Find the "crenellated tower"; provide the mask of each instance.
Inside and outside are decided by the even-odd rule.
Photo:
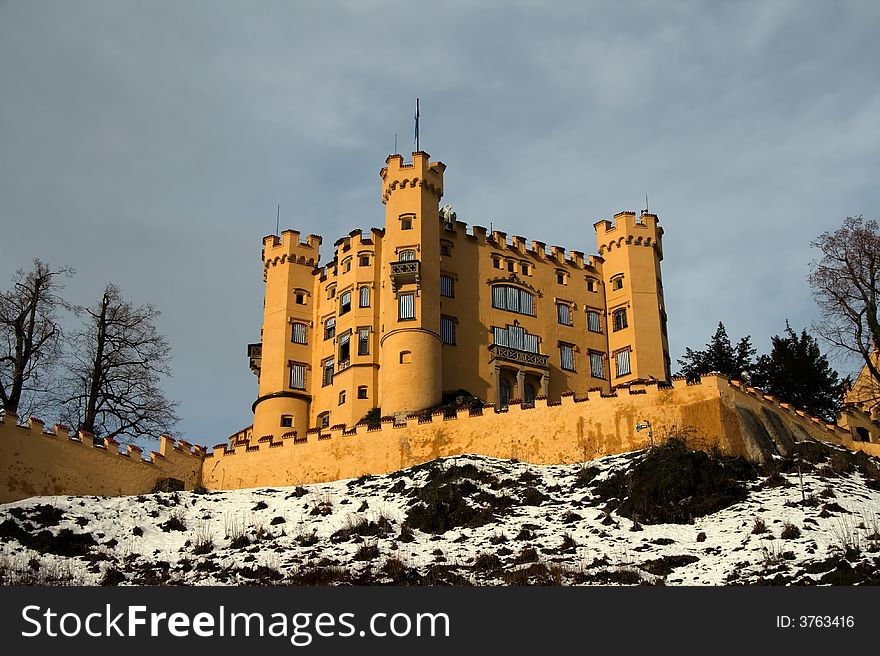
[[[633,380],[653,378],[666,381],[671,377],[661,270],[663,229],[659,225],[656,215],[644,212],[637,216],[634,212],[620,212],[614,216],[614,223],[604,220],[594,223],[599,254],[603,260],[602,268],[606,307],[609,365],[612,385],[622,384]]]
[[[442,395],[442,376],[439,293],[440,259],[440,231],[439,202],[443,194],[443,174],[446,166],[440,162],[430,162],[428,153],[418,151],[412,154],[412,163],[405,163],[399,154],[389,156],[380,174],[382,181],[382,198],[386,216],[381,265],[381,306],[379,362],[379,405],[386,413],[397,413],[421,409],[439,403]]]
[[[254,415],[253,434],[258,438],[265,435],[279,435],[292,430],[304,435],[308,427],[313,377],[311,373],[312,352],[311,347],[314,343],[313,307],[315,303],[313,296],[314,272],[319,260],[319,249],[322,239],[315,235],[309,235],[304,243],[300,243],[300,232],[285,229],[279,237],[272,235],[264,238],[262,256],[265,287],[264,313],[260,344],[249,345],[250,366],[259,377],[259,396],[253,405]]]

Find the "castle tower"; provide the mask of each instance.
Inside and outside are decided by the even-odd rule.
[[[606,220],[595,223],[598,251],[604,261],[602,268],[606,307],[610,380],[612,385],[624,384],[633,380],[653,378],[667,381],[670,377],[670,364],[660,262],[662,258],[662,230],[656,215],[643,212],[638,217],[632,212],[620,212],[614,216],[614,224]]]
[[[264,279],[266,284],[261,344],[250,345],[251,366],[259,378],[259,396],[253,405],[254,415],[253,435],[257,439],[266,435],[281,435],[292,430],[302,435],[308,430],[309,410],[313,380],[311,369],[312,356],[311,346],[316,340],[312,316],[315,300],[312,296],[315,266],[318,262],[321,237],[310,234],[305,243],[300,243],[300,232],[285,229],[279,238],[273,235],[263,238]]]
[[[379,405],[384,415],[425,408],[439,403],[442,395],[442,375],[439,292],[440,258],[439,252],[440,240],[439,202],[443,192],[443,174],[446,166],[439,162],[429,162],[429,154],[419,151],[412,154],[412,163],[405,164],[400,154],[390,155],[380,173],[382,181],[382,201],[386,208],[386,222],[381,261],[381,304],[383,315],[380,323],[379,374]]]

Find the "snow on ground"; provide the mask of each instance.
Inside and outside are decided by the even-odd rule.
[[[457,585],[606,584],[720,585],[766,583],[877,584],[880,567],[880,486],[868,474],[856,467],[838,474],[819,462],[803,474],[804,504],[797,470],[772,474],[762,470],[741,485],[747,490],[744,500],[684,524],[640,524],[617,513],[617,502],[602,497],[597,488],[616,473],[630,471],[646,458],[644,450],[573,465],[540,466],[476,456],[450,457],[391,474],[308,486],[229,491],[157,493],[131,497],[38,497],[0,506],[0,581],[6,584],[176,584],[193,585],[290,584],[452,584]]]

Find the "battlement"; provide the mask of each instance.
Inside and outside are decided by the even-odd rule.
[[[650,246],[657,248],[662,260],[661,242],[663,230],[659,224],[657,215],[644,212],[637,216],[635,212],[626,211],[617,213],[614,217],[614,223],[607,220],[600,220],[594,224],[597,237],[598,251],[600,256],[615,247],[619,248],[624,244],[630,244]]]
[[[386,205],[394,190],[409,187],[424,187],[437,195],[438,199],[443,196],[443,176],[446,166],[441,162],[430,162],[428,153],[421,151],[412,152],[412,163],[404,163],[402,155],[398,154],[390,155],[386,160],[386,167],[381,169],[380,174],[382,181],[382,202]]]
[[[300,241],[300,231],[288,229],[281,232],[280,238],[275,235],[270,235],[263,238],[263,244],[262,259],[265,267],[279,263],[294,262],[315,268],[319,261],[319,248],[322,242],[322,237],[314,234],[308,235],[305,242]]]

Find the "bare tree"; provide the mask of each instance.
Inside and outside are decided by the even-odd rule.
[[[859,217],[846,217],[839,230],[824,233],[811,243],[822,252],[822,257],[814,262],[809,277],[815,299],[824,315],[816,327],[818,334],[841,352],[857,357],[864,366],[863,375],[859,377],[864,392],[868,390],[871,398],[859,399],[870,407],[880,403],[880,319],[877,312],[880,307],[880,233],[877,222]]]
[[[144,437],[155,437],[170,430],[178,420],[175,414],[177,403],[168,400],[159,386],[162,376],[170,376],[170,348],[164,337],[157,332],[154,322],[160,312],[150,304],[136,307],[123,299],[119,289],[112,284],[107,286],[101,298],[94,307],[78,309],[85,319],[83,327],[72,335],[66,365],[68,375],[65,405],[66,421],[101,438],[111,438],[123,441]]]
[[[0,293],[0,400],[4,411],[23,416],[44,413],[52,405],[51,374],[59,355],[62,331],[57,314],[68,305],[58,294],[63,288],[59,278],[72,276],[73,270],[68,267],[53,268],[36,258],[31,271],[18,270],[11,278],[12,287],[7,291]]]

